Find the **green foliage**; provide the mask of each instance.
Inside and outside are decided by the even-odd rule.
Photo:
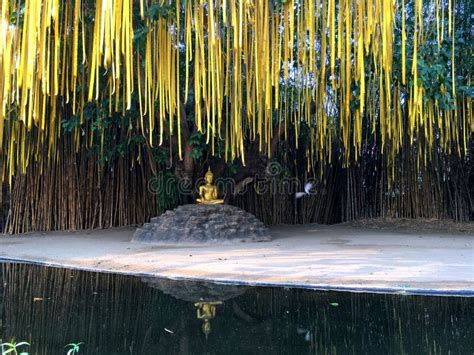
[[[442,41],[439,51],[437,45],[425,45],[419,48],[418,70],[419,74],[419,81],[423,86],[425,90],[424,97],[425,102],[431,99],[437,100],[441,109],[448,110],[455,110],[455,99],[452,95],[453,82],[451,72],[452,44],[451,40]],[[455,81],[457,94],[473,90],[466,85],[465,78],[461,77],[455,77]],[[455,56],[458,55],[460,47],[464,42],[463,38],[458,38],[455,42]]]
[[[430,37],[423,45],[419,45],[417,58],[418,82],[425,90],[423,98],[425,102],[429,100],[437,100],[440,108],[444,110],[455,110],[455,99],[452,94],[453,90],[452,62],[453,52],[453,38],[445,36],[443,40],[438,43],[436,34],[431,32]],[[467,82],[471,75],[474,64],[474,57],[472,56],[473,40],[470,35],[470,27],[462,22],[457,21],[454,37],[455,81],[456,97],[473,96],[473,86]],[[401,82],[402,67],[401,18],[397,18],[397,25],[395,29],[393,78],[395,82]],[[406,64],[407,86],[411,87],[414,83],[411,71],[413,60],[413,41],[406,41]],[[405,4],[407,38],[413,38],[413,3]],[[431,4],[426,3],[424,9],[426,13],[426,18],[430,18],[432,10]]]
[[[134,44],[135,46],[139,45],[144,46],[146,38],[146,34],[148,33],[148,27],[144,25],[140,26],[134,30],[134,39],[133,37]]]
[[[156,197],[159,210],[163,212],[164,211],[175,208],[180,202],[180,197],[178,189],[178,180],[169,170],[164,172],[160,172],[158,176],[155,181],[155,185],[153,188],[156,194]]]
[[[22,9],[19,14],[17,11],[11,13],[9,20],[11,25],[21,25],[23,24],[24,16],[24,7],[22,7]]]
[[[226,175],[228,176],[232,176],[236,175],[239,170],[239,165],[234,162],[230,162],[226,167]]]
[[[160,211],[165,211],[176,207],[180,202],[180,195],[178,189],[178,179],[173,175],[172,170],[168,165],[170,158],[170,153],[169,149],[162,146],[154,146],[151,151],[155,162],[160,169],[158,176],[151,180],[149,187],[151,191],[156,197],[157,204]]]
[[[164,18],[166,19],[170,17],[174,14],[174,10],[175,6],[172,4],[154,3],[148,7],[148,9],[146,13],[146,17],[147,17],[152,21],[156,21],[159,17]]]
[[[89,123],[93,136],[92,144],[89,148],[89,155],[97,155],[97,161],[102,164],[110,162],[119,157],[125,157],[127,153],[144,144],[145,140],[142,134],[134,130],[129,130],[133,125],[138,114],[135,106],[126,111],[124,115],[117,113],[110,115],[108,109],[110,103],[109,99],[104,99],[99,102],[86,104],[83,111],[83,117],[84,125],[80,121],[81,117],[76,115],[66,118],[61,121],[61,127],[64,133],[72,133],[79,129],[84,129]],[[119,101],[119,106],[123,104]]]
[[[13,341],[12,341],[8,343],[4,343],[0,344],[1,349],[2,353],[1,355],[13,354],[18,355],[18,351],[20,347],[27,346],[31,345],[27,342],[21,342],[17,343]],[[24,352],[23,352],[19,354],[22,355],[28,355],[28,353]]]
[[[78,116],[74,116],[69,119],[65,119],[61,121],[61,126],[64,131],[69,133],[73,132],[76,128],[80,127],[80,120]]]
[[[157,146],[152,148],[152,152],[154,161],[161,167],[165,167],[168,163],[169,159],[169,150],[166,148],[161,146]]]
[[[66,349],[68,348],[67,354],[65,355],[71,355],[78,354],[80,350],[80,346],[85,343],[81,342],[78,342],[80,343],[71,343],[66,345],[65,347]]]
[[[200,132],[196,132],[191,135],[190,140],[190,144],[192,145],[191,158],[196,161],[202,158],[204,154],[208,147],[207,146],[204,135]]]
[[[29,346],[31,345],[27,342],[21,342],[17,343],[13,341],[6,343],[0,343],[0,345],[1,355],[13,354],[18,355],[29,355],[29,353],[27,352],[22,352],[18,353],[20,347]],[[67,351],[66,355],[71,355],[78,354],[80,350],[80,346],[85,343],[81,342],[78,342],[80,343],[71,343],[66,345],[65,348],[69,351]]]

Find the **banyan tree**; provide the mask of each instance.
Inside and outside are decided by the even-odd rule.
[[[315,181],[315,195],[298,201],[290,194],[258,193],[252,187],[242,194],[228,194],[227,201],[249,210],[268,223],[320,222],[329,223],[376,216],[445,218],[468,221],[474,219],[473,76],[473,3],[469,0],[147,0],[0,0],[0,165],[3,229],[11,233],[38,230],[93,228],[140,223],[166,209],[191,199],[179,189],[184,177],[193,182],[211,165],[216,175],[234,178],[238,184],[255,185],[256,176],[270,175],[280,183],[288,177]],[[150,181],[154,181],[168,188],[151,192]]]

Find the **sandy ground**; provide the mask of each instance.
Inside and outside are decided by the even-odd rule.
[[[357,223],[332,226],[311,225],[299,226],[279,226],[271,228],[272,242],[251,244],[180,246],[154,246],[129,243],[135,228],[73,232],[40,233],[17,236],[0,236],[0,260],[18,260],[53,266],[180,279],[211,280],[223,283],[296,287],[361,292],[370,292],[474,296],[474,239],[473,224],[467,224],[460,229],[444,230],[425,228],[419,224],[419,228],[398,228],[378,222],[367,227]]]
[[[398,219],[390,218],[375,218],[371,219],[363,219],[356,221],[342,224],[358,228],[365,228],[395,231],[432,233],[437,234],[466,234],[474,236],[474,223],[461,223],[446,219],[442,220],[436,219],[410,219],[396,218]]]

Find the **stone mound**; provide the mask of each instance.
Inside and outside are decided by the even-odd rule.
[[[137,229],[133,237],[132,242],[136,242],[160,244],[199,243],[242,242],[262,242],[271,240],[268,230],[263,223],[253,215],[237,207],[229,205],[211,205],[195,204],[180,206],[172,211],[168,211],[157,217],[152,218],[150,223],[145,223],[142,227]]]

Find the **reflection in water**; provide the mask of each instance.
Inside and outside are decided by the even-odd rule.
[[[473,346],[472,298],[404,296],[326,292],[277,288],[246,288],[222,286],[213,284],[137,278],[117,275],[92,273],[17,264],[2,264],[0,296],[0,338],[31,342],[31,354],[61,354],[66,343],[85,342],[82,353],[92,354],[308,354],[471,354]],[[212,319],[212,332],[203,326]]]
[[[224,303],[221,301],[213,301],[211,302],[198,302],[194,304],[197,309],[197,318],[203,321],[202,330],[205,335],[207,340],[209,335],[211,332],[211,325],[210,320],[216,317],[216,305],[221,305]]]

